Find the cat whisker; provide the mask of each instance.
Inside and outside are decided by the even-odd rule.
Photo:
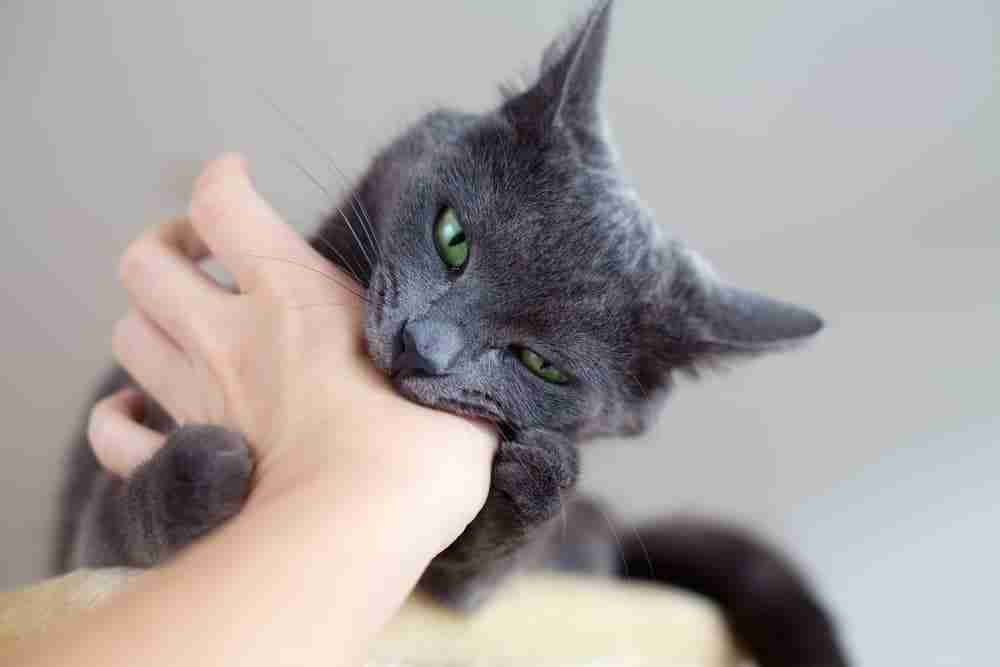
[[[324,153],[324,156],[327,160],[330,166],[340,177],[343,183],[345,190],[350,193],[351,206],[354,213],[358,219],[376,258],[379,259],[381,250],[378,244],[371,219],[361,200],[353,191],[350,183],[346,176],[329,154]]]
[[[625,373],[636,385],[639,389],[643,399],[645,400],[649,397],[649,393],[644,386],[640,381],[637,376],[632,373]]]
[[[350,272],[352,276],[359,285],[364,285],[364,283],[359,272],[352,261],[351,263],[348,258],[344,256],[341,252],[320,233],[316,235],[316,239],[334,253],[341,262],[344,269]]]
[[[381,257],[381,249],[378,243],[378,239],[374,229],[374,225],[366,209],[362,200],[356,194],[352,193],[351,196],[357,203],[362,213],[361,218],[365,229],[377,258]]]
[[[618,532],[614,526],[614,523],[604,509],[598,504],[593,505],[600,513],[604,519],[616,543],[620,558],[623,566],[625,579],[629,577],[629,570],[623,543]]]
[[[340,215],[365,258],[368,263],[369,272],[374,266],[372,259],[368,254],[363,244],[356,233],[349,219],[337,203],[332,194],[308,169],[293,157],[289,155],[285,155],[285,159],[303,173],[309,181],[325,194]],[[359,282],[362,282],[359,277]]]
[[[365,284],[359,273],[342,253],[320,233],[315,237],[336,255],[350,272],[355,279],[360,284]]]
[[[321,276],[365,302],[370,304],[370,299],[364,294],[354,289],[350,286],[339,280],[336,276],[321,270],[293,260],[285,258],[248,253],[248,256],[258,259],[268,260],[285,263],[317,274]]]
[[[648,550],[638,530],[635,525],[630,523],[629,526],[635,536],[638,543],[643,552],[648,570],[648,575],[651,580],[655,580],[655,576],[653,564]]]
[[[337,165],[333,158],[305,129],[303,125],[294,119],[271,98],[258,88],[258,94],[268,106],[291,127],[313,150],[324,158],[328,163],[340,176],[347,190],[351,193],[351,187],[346,177]],[[362,202],[352,193],[351,198],[361,206],[362,216],[355,207],[355,213],[362,224],[362,228],[377,258],[380,254],[380,249],[378,245],[370,217],[364,207]],[[364,246],[359,243],[364,253]],[[332,196],[327,192],[328,196],[333,200]],[[372,258],[368,258],[370,264]],[[342,211],[340,216],[344,216]],[[352,200],[352,209],[354,204]]]

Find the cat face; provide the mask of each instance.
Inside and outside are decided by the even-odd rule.
[[[657,261],[652,225],[647,225],[635,199],[612,171],[588,167],[572,156],[572,146],[560,136],[544,143],[526,139],[502,113],[476,117],[440,112],[425,119],[404,142],[405,149],[390,158],[398,166],[403,155],[410,155],[395,209],[379,221],[381,256],[369,289],[368,347],[376,364],[391,376],[402,393],[420,402],[453,411],[486,416],[515,429],[542,427],[577,433],[607,409],[608,398],[635,380],[628,377],[636,348],[635,322],[644,266]]]
[[[526,429],[553,431],[577,440],[591,435],[639,432],[670,385],[672,375],[712,356],[761,352],[813,334],[821,325],[813,313],[721,284],[695,254],[657,227],[619,170],[598,105],[610,3],[601,3],[582,24],[549,48],[538,81],[525,91],[510,94],[499,109],[481,116],[440,110],[425,117],[378,157],[359,188],[379,238],[379,260],[369,276],[366,339],[373,362],[391,377],[400,392],[417,402],[448,411],[484,417],[513,432]]]

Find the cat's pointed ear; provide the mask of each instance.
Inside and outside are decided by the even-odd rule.
[[[681,254],[682,267],[675,281],[673,294],[685,294],[686,304],[674,304],[686,313],[687,320],[683,337],[714,353],[755,353],[779,350],[807,339],[822,330],[823,320],[811,310],[728,284],[721,280],[702,258],[690,251]]]
[[[527,90],[509,98],[502,109],[518,126],[541,130],[552,127],[558,128],[562,126],[578,129],[592,129],[600,124],[600,94],[613,0],[599,0],[584,21],[551,44],[546,51],[538,80]]]
[[[751,291],[729,285],[715,284],[710,287],[699,317],[699,340],[722,351],[754,353],[780,349],[807,339],[822,330],[823,320],[809,309],[777,300]]]
[[[728,358],[750,357],[786,349],[806,340],[822,329],[823,321],[813,311],[723,283],[700,256],[686,250],[677,253],[671,278],[663,282],[658,281],[639,318],[639,346],[641,351],[634,364],[628,371],[633,401],[618,417],[619,421],[607,429],[607,433],[636,434],[645,430],[656,416],[658,406],[669,393],[675,371],[697,372],[701,365],[713,366]]]

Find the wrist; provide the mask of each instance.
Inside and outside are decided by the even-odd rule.
[[[366,402],[365,409],[328,416],[338,421],[334,429],[329,422],[299,423],[259,460],[255,484],[247,509],[289,494],[314,494],[317,502],[343,503],[356,496],[359,512],[368,512],[365,505],[385,511],[386,529],[412,531],[411,540],[426,540],[435,553],[450,544],[481,509],[489,489],[491,464],[497,441],[495,430],[487,424],[428,409],[392,394]],[[330,442],[330,433],[336,433],[337,442]]]

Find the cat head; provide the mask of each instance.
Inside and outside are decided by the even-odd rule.
[[[365,335],[371,357],[404,395],[418,402],[452,412],[486,417],[514,432],[524,429],[552,431],[573,439],[641,431],[677,373],[726,356],[756,354],[786,347],[819,331],[822,322],[813,312],[722,283],[703,260],[657,225],[621,173],[605,127],[600,93],[612,2],[603,2],[546,51],[538,79],[524,90],[507,92],[500,107],[484,115],[442,111],[431,113],[380,154],[360,185],[359,196],[378,233],[379,258],[367,280],[370,305]]]

